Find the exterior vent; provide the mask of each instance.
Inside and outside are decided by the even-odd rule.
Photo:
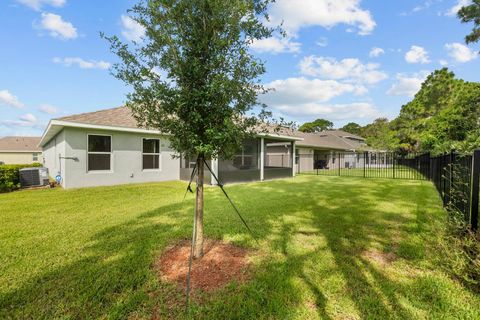
[[[20,179],[21,187],[25,187],[44,186],[49,185],[48,170],[47,168],[39,167],[34,167],[32,168],[25,168],[19,170]]]

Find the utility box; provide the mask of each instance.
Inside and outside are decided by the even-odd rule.
[[[43,167],[34,167],[30,168],[24,168],[19,170],[20,181],[22,188],[31,187],[41,186],[45,186],[49,185],[49,180],[48,169]]]

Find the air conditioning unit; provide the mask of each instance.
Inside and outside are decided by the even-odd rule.
[[[20,179],[21,187],[25,187],[44,186],[49,185],[49,180],[48,169],[43,167],[34,167],[32,168],[24,168],[19,170]]]

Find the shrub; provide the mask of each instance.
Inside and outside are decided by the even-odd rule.
[[[20,183],[19,170],[23,168],[36,167],[42,167],[42,164],[38,163],[32,163],[34,164],[11,165],[0,165],[0,193],[9,192],[20,188]]]

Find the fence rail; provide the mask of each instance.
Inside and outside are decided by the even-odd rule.
[[[296,169],[298,174],[328,175],[333,176],[352,176],[368,178],[381,178],[419,180],[427,180],[432,181],[442,199],[444,207],[448,210],[460,213],[468,227],[477,230],[478,224],[480,177],[480,149],[471,154],[462,154],[455,152],[432,157],[429,153],[419,154],[415,153],[403,154],[388,152],[321,152],[313,154],[296,154]]]

